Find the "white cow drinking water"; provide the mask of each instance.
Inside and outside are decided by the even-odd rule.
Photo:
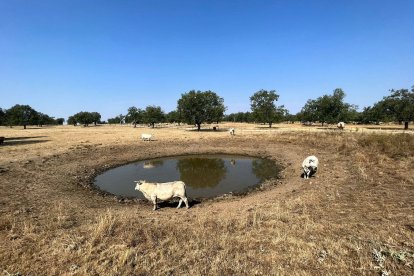
[[[318,158],[315,156],[309,156],[303,161],[302,166],[304,173],[304,178],[307,179],[313,174],[316,173],[318,166]]]
[[[141,181],[133,181],[137,183],[135,189],[143,193],[143,194],[148,200],[152,201],[154,205],[153,210],[157,210],[157,200],[165,201],[170,199],[174,197],[179,197],[180,199],[177,208],[179,208],[184,200],[187,209],[189,208],[188,201],[186,194],[185,183],[182,181],[177,181],[162,183],[152,183],[140,180]]]

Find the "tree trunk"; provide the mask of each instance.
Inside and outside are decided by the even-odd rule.
[[[410,122],[406,121],[404,123],[404,129],[407,130],[408,129],[408,125],[409,123]]]
[[[24,129],[26,129],[26,124],[24,124]]]
[[[197,125],[197,130],[200,131],[201,125],[200,123],[195,124]]]
[[[273,127],[272,126],[272,122],[269,122],[269,128]]]
[[[137,123],[135,121],[134,124],[134,128],[136,128]]]

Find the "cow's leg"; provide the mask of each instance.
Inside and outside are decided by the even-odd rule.
[[[309,168],[305,167],[304,170],[304,178],[307,179],[309,178],[309,174],[310,172]]]
[[[188,201],[187,197],[184,197],[183,199],[187,209],[189,208]]]
[[[177,209],[180,208],[183,201],[182,197],[181,199],[180,197],[179,203],[177,207]]]
[[[153,210],[155,211],[156,210],[158,206],[157,205],[157,200],[156,196],[152,197],[151,198],[151,199],[154,205]]]

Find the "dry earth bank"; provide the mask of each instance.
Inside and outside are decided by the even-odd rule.
[[[6,136],[5,144],[0,147],[0,268],[5,274],[54,275],[68,274],[81,275],[175,275],[183,273],[195,275],[230,275],[275,274],[302,275],[375,274],[410,275],[414,274],[414,172],[412,168],[414,149],[413,135],[376,132],[360,129],[342,132],[297,126],[277,125],[271,129],[244,124],[230,124],[236,127],[236,137],[231,137],[225,130],[227,125],[220,125],[220,132],[204,131],[198,132],[172,127],[155,129],[114,126],[33,128],[25,130],[18,128],[0,128],[0,136]],[[263,189],[245,196],[205,201],[194,205],[189,210],[166,207],[153,213],[150,203],[120,202],[114,197],[101,195],[89,185],[97,173],[107,168],[138,160],[166,156],[199,153],[229,153],[268,157],[281,162],[285,168],[282,180],[268,181]],[[312,154],[319,156],[320,168],[315,177],[308,180],[301,179],[300,163],[306,156]],[[153,132],[156,141],[144,142],[138,139],[141,132]]]

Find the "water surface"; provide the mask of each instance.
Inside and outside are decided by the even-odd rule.
[[[142,193],[135,190],[135,180],[145,180],[148,182],[169,182],[178,180],[185,181],[188,198],[209,198],[229,193],[243,193],[269,178],[278,178],[281,167],[272,160],[241,156],[227,155],[198,155],[196,156],[185,156],[164,158],[142,161],[118,167],[107,171],[96,177],[95,184],[98,188],[112,194],[128,197],[135,197],[144,199]]]

